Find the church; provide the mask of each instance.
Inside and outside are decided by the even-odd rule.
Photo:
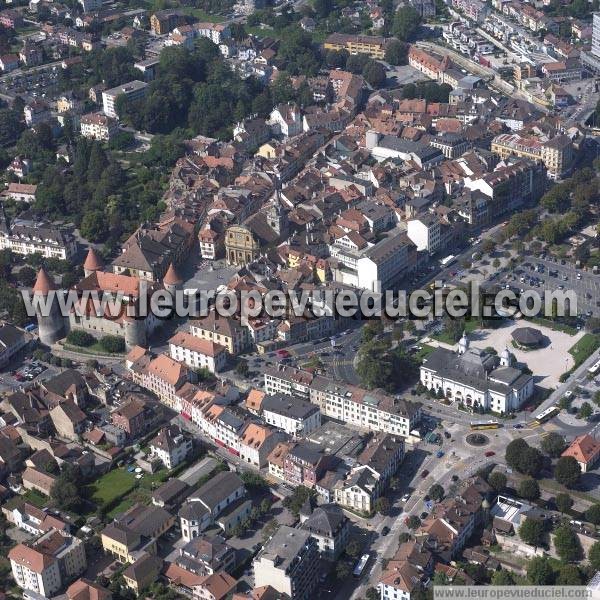
[[[420,382],[426,388],[437,392],[441,391],[449,401],[461,403],[472,408],[481,408],[497,413],[507,414],[516,411],[532,396],[534,389],[534,379],[515,364],[514,355],[506,348],[499,356],[482,349],[471,347],[465,332],[459,342],[457,351],[437,347],[424,361],[420,370]]]

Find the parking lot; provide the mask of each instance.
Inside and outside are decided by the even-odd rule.
[[[571,263],[564,260],[546,257],[544,258],[532,258],[515,269],[512,275],[507,275],[504,280],[510,283],[514,281],[514,286],[520,290],[534,289],[545,290],[572,290],[576,293],[578,314],[582,316],[600,316],[600,274],[596,274],[589,270],[578,269]]]
[[[44,68],[11,75],[3,78],[2,83],[5,93],[11,96],[20,96],[27,100],[37,97],[47,99],[55,97],[58,93],[59,89],[58,83],[60,66],[55,65]]]

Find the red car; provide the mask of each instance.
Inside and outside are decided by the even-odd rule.
[[[485,451],[485,456],[488,457],[490,457],[495,455],[495,452],[493,451],[487,451],[486,453]]]
[[[421,473],[421,477],[424,478],[428,476],[429,475],[429,471],[425,469]]]

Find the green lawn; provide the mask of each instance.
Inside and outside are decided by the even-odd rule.
[[[600,336],[588,333],[586,333],[577,343],[570,348],[569,352],[573,357],[575,361],[574,369],[578,367],[591,355],[597,350],[600,345]]]
[[[210,14],[200,8],[189,7],[185,7],[181,9],[184,14],[190,15],[196,18],[202,22],[207,22],[218,23],[224,20],[224,16]]]
[[[417,360],[422,362],[423,360],[424,359],[428,357],[435,349],[435,347],[427,344],[423,344],[422,348],[414,355]]]
[[[440,333],[432,336],[431,337],[437,341],[451,345],[457,343],[446,331],[442,330]],[[467,334],[472,332],[479,328],[479,321],[472,319],[474,320],[465,320],[465,330]]]
[[[118,468],[110,471],[98,479],[90,485],[91,499],[96,504],[101,505],[109,503],[132,490],[135,487],[136,481],[134,474],[128,472],[123,468]]]

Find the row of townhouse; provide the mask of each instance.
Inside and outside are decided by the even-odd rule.
[[[319,407],[321,414],[365,430],[378,431],[407,438],[421,418],[421,404],[401,399],[379,392],[371,392],[358,387],[335,382],[321,376],[315,376],[308,372],[291,367],[280,365],[266,370],[264,376],[265,390],[267,394],[284,394],[301,398],[309,401]]]

